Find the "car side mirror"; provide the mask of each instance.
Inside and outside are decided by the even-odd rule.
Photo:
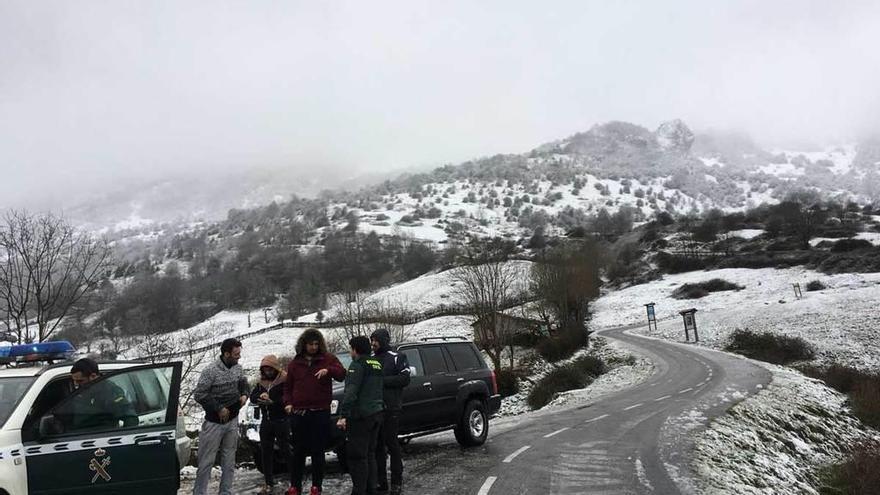
[[[60,424],[53,415],[47,415],[40,418],[39,427],[38,433],[40,438],[42,438],[62,433],[62,429]]]

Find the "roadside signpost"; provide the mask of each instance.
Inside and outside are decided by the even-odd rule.
[[[802,299],[802,293],[801,288],[799,283],[794,283],[793,286],[794,291],[796,299]]]
[[[647,312],[648,328],[650,332],[653,323],[653,329],[657,331],[657,326],[655,312],[655,303],[651,302],[652,303],[645,304]]]
[[[686,341],[690,341],[690,332],[692,329],[694,336],[695,342],[699,342],[699,340],[695,318],[695,313],[698,311],[694,308],[693,308],[680,311],[680,313],[683,317],[686,337]]]

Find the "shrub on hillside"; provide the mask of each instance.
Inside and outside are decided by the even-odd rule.
[[[496,380],[498,388],[498,393],[503,397],[508,397],[517,394],[519,391],[518,377],[514,372],[507,370],[501,370],[496,373]]]
[[[584,356],[564,365],[556,368],[539,380],[527,397],[527,403],[533,409],[539,409],[552,401],[559,393],[571,390],[583,388],[590,384],[597,377],[605,372],[605,364],[599,359],[592,356]]]
[[[707,260],[703,258],[685,256],[673,255],[668,253],[662,252],[656,256],[656,260],[659,267],[663,272],[672,274],[705,269],[707,266]]]
[[[817,291],[822,290],[827,288],[821,281],[817,280],[814,280],[807,283],[806,288],[807,291]]]
[[[568,358],[580,349],[586,347],[588,340],[588,336],[585,330],[577,327],[564,328],[559,330],[556,335],[546,337],[539,341],[534,349],[548,362],[556,362]]]
[[[806,375],[822,380],[829,386],[848,395],[850,404],[853,414],[865,424],[876,428],[880,427],[880,374],[867,372],[854,368],[835,363],[826,367],[815,367],[807,366],[800,369]]]
[[[672,297],[678,299],[695,299],[704,297],[713,292],[736,290],[740,290],[745,287],[717,278],[704,282],[689,284],[685,284],[676,289],[672,294]]]
[[[840,494],[857,495],[874,495],[880,493],[880,442],[875,440],[858,444],[854,447],[846,461],[827,470],[822,477],[822,485],[819,490],[821,495],[836,495]]]
[[[806,341],[801,338],[774,334],[770,332],[757,333],[746,329],[737,329],[731,334],[729,342],[725,347],[726,351],[738,353],[747,357],[775,364],[783,365],[798,361],[804,361],[812,359],[815,354],[813,347]]]
[[[840,252],[846,252],[863,249],[869,249],[873,246],[870,241],[863,239],[846,238],[835,242],[831,248],[831,252],[839,253]]]

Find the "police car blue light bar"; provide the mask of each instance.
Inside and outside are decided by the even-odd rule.
[[[61,360],[68,359],[75,351],[74,345],[67,341],[53,341],[47,342],[0,347],[0,364]]]

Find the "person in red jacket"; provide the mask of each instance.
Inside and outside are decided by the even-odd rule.
[[[300,335],[296,345],[296,355],[288,365],[283,398],[285,412],[291,416],[291,425],[293,436],[293,454],[290,469],[290,487],[286,495],[301,495],[305,457],[310,455],[312,462],[312,485],[309,495],[321,495],[324,471],[325,453],[331,434],[330,410],[332,398],[332,379],[342,381],[345,377],[345,370],[335,355],[328,352],[322,332],[310,327]]]

